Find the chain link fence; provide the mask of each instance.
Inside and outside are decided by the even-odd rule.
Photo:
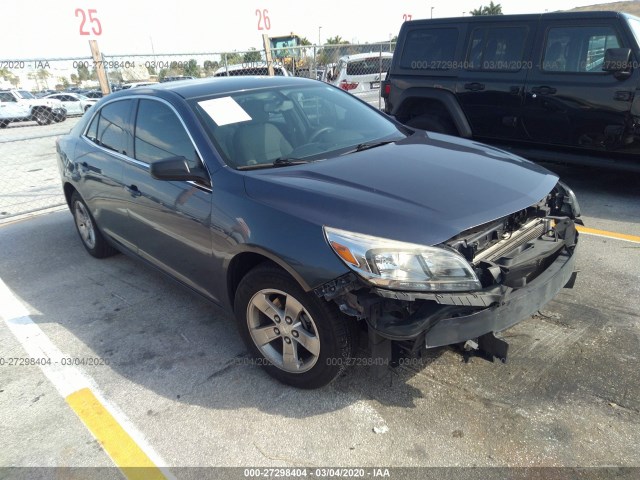
[[[56,166],[55,137],[67,133],[88,108],[102,96],[98,80],[98,67],[104,67],[112,92],[152,83],[197,78],[249,75],[269,75],[305,77],[332,84],[358,97],[376,107],[381,109],[380,84],[389,68],[395,44],[391,42],[370,44],[355,44],[287,46],[272,49],[209,53],[104,55],[99,63],[89,57],[11,60],[0,59],[0,156],[3,174],[0,178],[0,222],[15,216],[65,204]]]

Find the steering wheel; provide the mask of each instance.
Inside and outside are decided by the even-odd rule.
[[[328,132],[337,130],[333,127],[323,127],[311,135],[308,140],[308,143],[312,143],[316,141],[320,136]]]

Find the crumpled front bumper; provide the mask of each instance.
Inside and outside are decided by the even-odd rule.
[[[367,318],[370,328],[383,337],[393,340],[414,340],[424,334],[426,347],[435,347],[465,342],[491,332],[500,332],[531,316],[556,296],[558,292],[573,279],[575,263],[575,251],[569,252],[565,248],[542,273],[524,287],[514,290],[510,289],[496,300],[493,295],[491,305],[466,314],[459,312],[465,312],[464,305],[456,306],[445,306],[438,315],[431,310],[423,314],[419,311],[407,318],[400,321],[383,321],[381,316],[377,322],[375,318]]]

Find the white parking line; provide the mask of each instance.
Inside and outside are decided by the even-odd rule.
[[[93,379],[72,365],[65,365],[68,356],[56,347],[41,329],[30,317],[28,311],[22,303],[0,278],[0,315],[9,329],[32,359],[38,362],[41,370],[93,435],[127,479],[171,479],[176,478],[166,469],[166,464],[148,443],[143,435],[128,419],[124,413],[104,398]]]

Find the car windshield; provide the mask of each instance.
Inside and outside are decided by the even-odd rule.
[[[77,94],[75,95],[78,99],[83,100],[87,100],[90,99],[86,96],[81,94]]]
[[[371,148],[385,142],[399,140],[407,136],[403,129],[353,96],[328,85],[320,84],[309,86],[283,87],[236,92],[221,97],[193,100],[192,105],[224,159],[230,166],[241,169],[264,166],[278,166],[295,164],[295,162],[321,160],[358,149]]]
[[[639,19],[635,17],[628,17],[629,25],[631,28],[638,44],[640,44],[640,19]]]
[[[36,97],[29,92],[27,91],[21,90],[17,91],[17,92],[20,97],[24,99],[35,99]]]

